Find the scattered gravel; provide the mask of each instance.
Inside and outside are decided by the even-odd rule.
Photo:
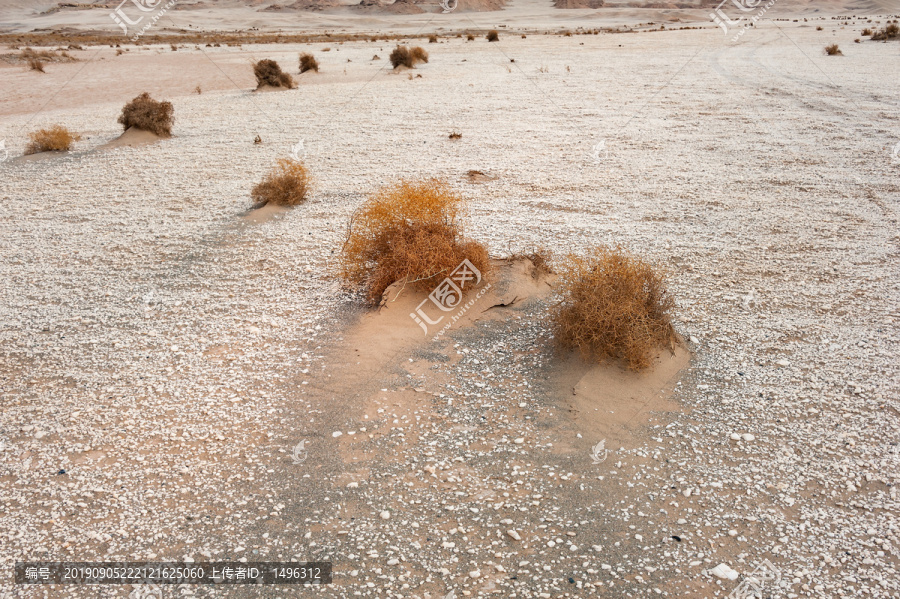
[[[493,44],[443,43],[413,81],[371,66],[372,43],[340,46],[350,75],[282,93],[217,92],[175,99],[176,137],[150,146],[92,151],[116,134],[117,103],[39,116],[40,123],[60,121],[86,136],[71,155],[1,164],[0,277],[0,561],[8,574],[15,560],[334,560],[335,584],[318,592],[333,597],[558,596],[725,596],[766,560],[778,570],[772,597],[898,597],[900,451],[897,172],[888,151],[896,104],[896,80],[881,76],[900,60],[881,44],[861,44],[838,60],[820,58],[822,34],[794,26],[786,37],[769,26],[749,32],[739,46],[723,46],[717,30],[665,33],[636,36],[595,36],[573,57],[574,38],[530,36],[510,73]],[[554,351],[542,301],[507,309],[509,317],[453,331],[439,343],[384,358],[384,368],[354,387],[353,363],[334,359],[362,309],[335,283],[333,261],[350,214],[370,189],[401,176],[447,176],[474,200],[469,233],[501,254],[543,245],[561,255],[598,243],[619,243],[667,266],[678,303],[676,327],[695,357],[674,391],[680,411],[651,414],[633,449],[610,448],[610,458],[597,465],[589,454],[599,441],[553,400]],[[318,186],[310,202],[264,224],[242,221],[252,184],[302,137]],[[289,590],[195,587],[164,592],[202,596],[289,596]],[[124,595],[130,588],[48,588],[50,596]],[[7,574],[0,584],[2,596],[39,596],[40,590],[13,586]],[[476,186],[461,179],[472,168],[499,178]],[[5,117],[0,128],[8,140],[27,117]],[[603,139],[607,152],[596,161],[590,150]]]

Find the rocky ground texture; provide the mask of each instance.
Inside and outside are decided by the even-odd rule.
[[[897,370],[900,291],[899,163],[890,153],[900,136],[897,108],[897,45],[851,42],[859,27],[823,21],[825,31],[793,24],[760,26],[729,46],[718,31],[502,39],[498,45],[454,39],[429,46],[431,61],[405,74],[390,73],[372,43],[315,48],[323,73],[302,77],[295,91],[261,94],[238,89],[175,97],[175,137],[148,146],[98,149],[119,133],[115,119],[125,99],[113,98],[74,110],[2,117],[0,127],[11,156],[0,165],[0,395],[0,596],[126,596],[131,587],[24,587],[10,583],[15,560],[333,560],[336,582],[314,592],[327,597],[653,597],[726,597],[766,559],[776,572],[765,591],[772,597],[900,597],[900,377]],[[552,296],[506,309],[506,317],[451,331],[444,339],[388,353],[362,383],[348,354],[363,307],[335,281],[335,260],[349,215],[372,189],[401,177],[446,177],[474,202],[468,233],[502,256],[542,244],[561,256],[597,243],[620,244],[667,267],[678,302],[676,327],[694,356],[671,396],[676,409],[649,411],[597,460],[590,454],[602,438],[571,414],[552,386],[559,362],[545,318]],[[260,224],[243,218],[252,184],[293,148],[302,153],[318,184],[308,203]],[[85,136],[68,155],[19,159],[27,130],[59,122]],[[164,595],[287,597],[291,588],[165,587]],[[299,47],[247,49],[293,64]],[[213,61],[234,62],[232,49],[206,49]],[[825,57],[821,46],[839,41],[845,56]],[[495,180],[470,184],[468,170],[482,170]]]

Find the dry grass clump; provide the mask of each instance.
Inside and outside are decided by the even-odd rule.
[[[861,35],[866,36],[871,36],[874,34],[873,33],[872,29],[868,28],[866,28],[862,30]]]
[[[454,131],[449,134],[449,139],[454,140],[462,138],[462,134]]]
[[[497,30],[490,30],[486,36],[487,41],[491,42],[495,42],[499,41],[499,34]]]
[[[379,190],[353,215],[340,258],[341,276],[350,287],[363,289],[369,302],[377,305],[388,286],[401,279],[418,291],[430,291],[466,258],[484,274],[488,272],[490,265],[487,249],[482,245],[463,236],[460,223],[465,214],[465,201],[444,181],[432,179],[419,182],[403,181]]]
[[[174,123],[174,107],[170,102],[153,100],[148,93],[144,92],[125,105],[118,120],[125,130],[132,127],[150,132],[163,137],[171,137],[171,130]]]
[[[307,53],[302,53],[299,58],[300,64],[300,74],[304,73],[308,71],[312,71],[319,72],[319,65],[315,57],[311,54]]]
[[[839,55],[843,55],[837,44],[833,44],[826,46],[824,50],[827,55],[832,56]]]
[[[468,41],[473,41],[475,40],[475,36],[472,34],[467,34],[466,39]]]
[[[280,159],[272,170],[251,190],[251,197],[259,208],[269,203],[282,206],[292,206],[301,204],[306,201],[312,183],[307,170],[303,163],[292,159]]]
[[[889,23],[882,30],[874,32],[871,37],[872,40],[877,41],[882,41],[895,38],[900,36],[900,26],[895,23]]]
[[[295,85],[293,78],[288,74],[283,72],[278,63],[270,59],[262,59],[254,64],[254,73],[259,87],[265,86],[278,87],[289,89],[293,89]]]
[[[409,68],[413,68],[417,62],[428,63],[428,54],[422,47],[416,47],[410,48],[398,45],[391,53],[389,57],[392,65],[395,69],[401,66]]]
[[[563,349],[579,350],[586,359],[601,361],[608,358],[622,359],[630,370],[640,370],[650,366],[656,349],[663,346],[672,347],[677,339],[669,315],[675,303],[666,289],[664,276],[650,264],[617,248],[597,247],[586,256],[570,256],[561,268],[559,288],[563,298],[555,310],[552,317],[558,343]]]
[[[410,49],[410,54],[413,60],[414,65],[416,62],[428,63],[429,57],[428,53],[421,47],[416,46]]]
[[[43,73],[45,72],[44,67],[44,63],[40,60],[36,58],[29,58],[28,61],[29,69]]]
[[[429,35],[428,38],[429,43],[437,43],[438,39],[436,35]]]
[[[33,132],[29,134],[30,142],[26,145],[25,154],[28,155],[42,152],[55,151],[66,151],[70,150],[73,143],[81,137],[72,133],[67,129],[60,125],[54,125],[50,127]]]

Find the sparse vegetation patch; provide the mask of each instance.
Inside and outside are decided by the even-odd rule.
[[[71,149],[72,144],[81,137],[72,133],[66,128],[60,125],[53,125],[53,126],[33,132],[29,134],[30,141],[27,145],[24,153],[27,155],[44,152],[53,151],[67,151]]]
[[[137,129],[148,131],[163,137],[169,137],[174,123],[174,107],[170,102],[153,100],[148,93],[144,92],[125,105],[118,120],[125,130],[133,127]]]
[[[293,206],[301,204],[306,201],[311,186],[311,182],[308,171],[302,162],[291,159],[280,159],[272,170],[251,190],[251,196],[257,207],[272,204],[283,206]]]
[[[420,291],[429,291],[466,258],[484,274],[488,272],[490,265],[487,249],[481,244],[464,237],[461,224],[466,212],[464,199],[444,181],[431,179],[418,182],[405,181],[383,188],[372,196],[352,217],[340,260],[341,276],[349,286],[363,290],[369,303],[377,304],[388,286],[399,280]]]
[[[597,247],[585,256],[571,256],[558,268],[560,276],[559,290],[562,297],[552,316],[557,341],[565,350],[578,350],[588,360],[622,359],[629,369],[638,370],[649,367],[656,351],[661,347],[674,346],[676,336],[669,316],[675,303],[667,290],[663,274],[645,261],[618,248]]]

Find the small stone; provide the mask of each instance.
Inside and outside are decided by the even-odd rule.
[[[476,579],[481,577],[481,571],[477,569],[472,571],[470,571],[467,575],[471,578]]]
[[[710,573],[719,578],[723,579],[727,579],[733,581],[738,578],[738,572],[734,570],[724,563],[720,563],[720,564],[711,570],[710,569]]]
[[[524,444],[525,440],[523,437],[518,437],[520,438],[516,438],[514,441],[515,444]]]
[[[593,545],[592,548],[593,551],[598,552],[602,551],[602,546],[598,545]]]
[[[340,437],[343,433],[340,431],[336,431],[332,433],[332,437],[335,438]]]
[[[519,534],[516,530],[508,530],[507,533],[508,536],[517,541],[521,541],[521,537]]]
[[[751,434],[747,433],[741,434],[741,438],[745,441],[750,442],[755,440],[755,436]]]
[[[775,363],[779,366],[784,367],[789,367],[791,363],[787,360],[781,359],[783,360],[779,360]]]
[[[737,433],[731,433],[730,435],[730,439],[733,440],[737,441],[741,439],[741,435]]]
[[[693,489],[692,488],[688,488],[683,491],[682,492],[683,496],[687,498],[688,498],[692,495],[693,491]]]
[[[728,531],[728,535],[732,537],[734,537],[738,535],[738,531],[733,529],[732,529]]]
[[[388,560],[387,565],[391,566],[399,564],[399,560],[396,558],[392,558]]]
[[[695,336],[690,336],[689,339],[690,342],[694,344],[695,344],[699,343],[699,339]]]
[[[385,510],[385,511],[380,512],[380,518],[384,520],[386,520],[390,519],[391,515],[389,511]]]

